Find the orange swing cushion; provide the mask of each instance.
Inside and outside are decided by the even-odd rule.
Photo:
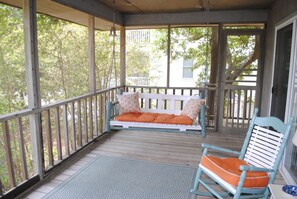
[[[193,120],[189,117],[184,115],[164,114],[155,113],[139,112],[131,112],[129,113],[125,113],[120,115],[115,118],[115,120],[119,121],[134,122],[154,123],[171,124],[193,125]]]

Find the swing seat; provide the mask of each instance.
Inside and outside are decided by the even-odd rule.
[[[206,137],[205,114],[205,101],[198,96],[182,96],[176,95],[156,94],[138,93],[137,99],[132,97],[126,102],[127,106],[122,108],[125,112],[120,114],[120,106],[118,102],[109,102],[107,106],[106,131],[110,131],[111,129],[150,130],[168,131],[179,132],[201,132],[202,136]],[[183,109],[186,109],[186,104],[192,100],[199,100],[199,111],[187,115],[183,115]],[[132,93],[123,93],[124,96]],[[188,107],[191,113],[192,107]],[[141,106],[139,106],[139,102],[142,102]]]
[[[222,198],[228,196],[233,196],[233,198],[267,198],[269,193],[268,184],[273,183],[285,149],[289,136],[293,119],[290,119],[287,125],[277,118],[273,117],[256,117],[258,109],[255,109],[254,115],[250,123],[249,127],[241,152],[238,152],[216,146],[205,144],[201,144],[204,149],[200,163],[198,168],[194,185],[194,186],[190,193],[203,196],[214,196],[218,198]],[[238,156],[238,158],[234,157],[229,157],[225,158],[208,155],[209,150],[213,150]],[[214,186],[220,185],[225,192],[218,192]],[[199,191],[199,185],[201,185],[208,191],[206,192]],[[203,173],[207,176],[202,176]]]
[[[133,122],[153,123],[162,124],[174,124],[179,125],[177,124],[184,125],[191,125],[193,124],[193,120],[190,117],[181,115],[167,114],[154,113],[144,112],[145,113],[142,112],[138,113],[127,113],[120,115],[116,117],[115,118],[116,121]]]

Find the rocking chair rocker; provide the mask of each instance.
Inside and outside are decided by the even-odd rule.
[[[197,171],[194,187],[190,192],[194,194],[204,196],[214,196],[218,198],[228,197],[232,196],[237,199],[242,198],[260,198],[267,199],[269,192],[268,185],[274,182],[289,136],[292,123],[292,119],[291,118],[287,125],[277,118],[273,117],[257,117],[258,108],[255,112],[250,124],[241,152],[238,152],[216,146],[205,144],[201,144],[204,149],[199,167]],[[208,149],[229,153],[234,155],[238,155],[238,158],[220,158],[208,155],[207,156]],[[219,185],[227,192],[219,192],[211,185]],[[199,184],[203,185],[208,192],[198,191]],[[202,178],[202,173],[206,174],[211,180],[210,182]]]

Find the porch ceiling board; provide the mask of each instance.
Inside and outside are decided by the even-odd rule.
[[[121,12],[125,14],[138,14],[161,13],[169,13],[190,12],[195,12],[204,10],[207,5],[207,0],[157,0],[115,0],[115,8]],[[237,9],[241,10],[246,9],[246,10],[253,9],[267,9],[271,7],[271,4],[276,0],[238,0],[234,1],[226,0],[210,0],[209,3],[210,10],[232,10]],[[113,0],[99,0],[102,2],[112,7]]]
[[[207,3],[206,0],[188,0],[184,1],[176,0],[172,0],[169,5],[167,0],[153,0],[149,1],[137,0],[130,1],[124,0],[115,0],[116,16],[115,18],[118,30],[123,25],[130,27],[137,26],[159,25],[161,26],[165,25],[202,24],[206,22],[205,12],[204,10]],[[86,26],[88,25],[88,15],[92,15],[95,16],[95,29],[104,30],[109,30],[112,25],[113,16],[112,1],[114,0],[75,0],[37,0],[37,12],[52,16]],[[210,0],[210,8],[209,23],[262,23],[267,21],[268,11],[274,0],[240,0],[231,2],[226,0]],[[0,0],[0,2],[21,8],[23,5],[23,0]]]
[[[146,14],[133,14],[124,16],[125,20],[125,26],[158,25],[171,25],[194,24],[201,24],[206,23],[206,13],[202,11],[198,12],[180,13]],[[234,10],[230,11],[210,11],[209,18],[209,23],[263,23],[267,22],[268,16],[268,10]]]
[[[76,1],[70,0],[52,0],[54,1],[61,4],[65,5],[89,14],[109,21],[113,21],[113,11],[112,7],[110,7],[96,0],[87,0],[89,1],[81,0],[74,0]],[[122,25],[124,24],[123,20],[123,16],[120,12],[116,10],[115,23]]]
[[[88,24],[89,14],[80,11],[72,8],[55,2],[51,0],[38,0],[37,3],[37,12],[40,13],[55,17],[61,19],[75,23],[86,26],[88,26]],[[95,20],[95,28],[101,30],[109,30],[112,25],[112,22],[96,17]],[[0,0],[2,3],[16,7],[21,8],[23,7],[23,1],[21,0],[13,0],[15,1],[7,0]]]

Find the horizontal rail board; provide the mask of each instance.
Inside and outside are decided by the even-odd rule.
[[[87,94],[81,96],[66,100],[42,107],[38,109],[27,109],[11,113],[3,115],[0,116],[0,122],[2,122],[17,118],[35,114],[38,113],[40,113],[49,109],[51,109],[75,102],[79,100],[85,99],[91,97],[102,94],[109,91],[107,90],[109,89],[105,89],[95,92],[97,93]],[[121,86],[112,88],[112,89],[116,89],[125,88]]]

